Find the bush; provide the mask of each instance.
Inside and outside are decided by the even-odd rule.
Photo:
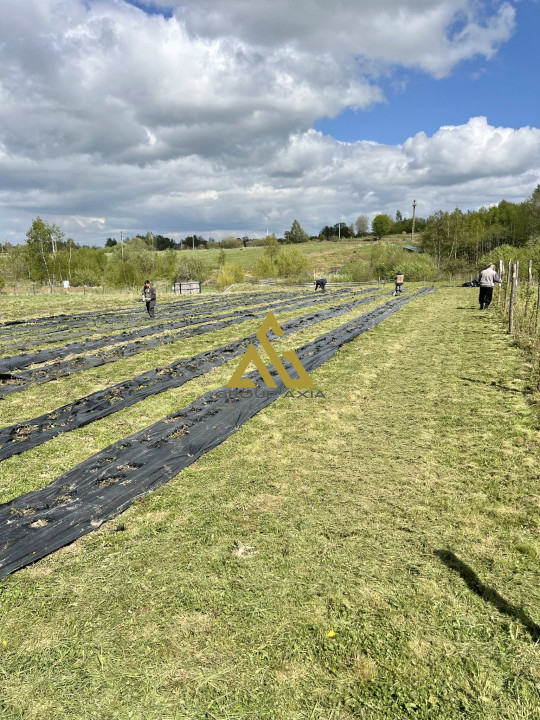
[[[145,277],[141,275],[139,270],[134,263],[127,259],[123,261],[117,256],[113,256],[107,268],[106,268],[104,281],[106,285],[118,288],[131,288],[143,285]]]
[[[311,267],[311,263],[307,256],[302,253],[297,247],[286,247],[276,256],[276,263],[279,277],[293,279],[297,279],[304,280],[308,274]]]
[[[368,262],[358,261],[344,268],[341,275],[344,279],[347,278],[354,282],[368,282],[373,279],[373,275],[371,267]]]
[[[434,260],[427,254],[410,253],[401,248],[388,245],[378,245],[372,247],[366,260],[358,261],[343,268],[342,275],[346,275],[356,282],[368,282],[380,279],[392,280],[400,269],[404,273],[406,282],[433,280],[437,279],[438,271]]]
[[[505,244],[498,247],[481,257],[479,263],[477,270],[485,269],[490,263],[494,263],[498,273],[499,269],[499,261],[502,260],[506,271],[508,270],[508,263],[511,259],[513,263],[519,260],[519,275],[521,280],[527,280],[529,260],[533,260],[533,275],[536,279],[540,272],[540,245],[535,245],[519,248]]]
[[[435,261],[429,255],[421,254],[407,254],[409,255],[392,268],[391,277],[394,278],[399,269],[404,273],[406,281],[412,282],[419,281],[432,281],[438,279],[438,270]]]
[[[268,278],[276,278],[278,274],[278,269],[276,265],[268,254],[263,254],[257,261],[254,266],[253,271],[254,276],[259,279]]]
[[[222,289],[235,283],[243,283],[245,278],[244,274],[244,270],[241,265],[234,263],[227,263],[221,267],[217,279],[217,285]]]
[[[100,286],[102,281],[102,275],[98,268],[90,267],[81,267],[73,270],[71,274],[70,283],[71,286]]]
[[[211,269],[199,254],[192,253],[190,254],[182,254],[179,262],[174,272],[173,278],[173,282],[179,282],[193,280],[203,282],[209,278],[211,273]]]
[[[243,243],[240,239],[230,236],[224,238],[221,242],[221,247],[227,249],[231,249],[243,247]]]

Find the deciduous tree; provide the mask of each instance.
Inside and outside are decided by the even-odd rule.
[[[372,231],[377,240],[380,240],[383,236],[388,234],[392,227],[392,219],[386,214],[379,214],[373,219],[372,224]]]

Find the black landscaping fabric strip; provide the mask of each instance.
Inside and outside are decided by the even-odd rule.
[[[300,302],[293,303],[289,300],[266,305],[262,311],[247,310],[239,313],[234,317],[227,315],[225,320],[215,322],[197,323],[197,327],[172,334],[152,336],[145,340],[138,340],[122,345],[113,346],[94,355],[84,355],[65,360],[59,360],[39,368],[6,373],[0,373],[0,399],[8,395],[28,389],[31,385],[44,383],[79,372],[123,359],[153,348],[176,342],[182,339],[209,333],[237,324],[265,316],[269,309],[293,310],[319,303],[328,302],[339,293],[352,291],[346,290],[331,294],[312,295]]]
[[[180,386],[222,365],[245,351],[251,343],[259,345],[257,338],[254,334],[225,345],[141,374],[130,380],[119,383],[81,398],[38,417],[0,429],[0,462],[42,444],[61,433],[68,432],[109,416],[146,398]],[[340,316],[374,300],[376,296],[370,295],[346,304],[329,307],[282,323],[281,327],[286,335],[331,318]],[[271,340],[276,337],[272,332],[268,334]]]
[[[40,325],[50,325],[70,323],[79,323],[84,320],[92,321],[113,319],[117,316],[130,315],[134,312],[132,307],[122,307],[124,308],[103,309],[80,313],[52,315],[9,321],[0,323],[0,333],[9,332],[13,325],[27,325],[35,331]],[[166,311],[177,306],[183,307],[189,304],[200,304],[206,302],[214,302],[223,295],[198,295],[185,295],[168,302],[159,302],[159,307]],[[229,298],[252,297],[260,297],[262,293],[254,291],[249,293],[235,294],[225,296]],[[286,292],[281,290],[264,293],[270,296],[282,294]],[[141,293],[139,291],[137,300],[134,300],[134,307],[138,304]],[[134,290],[134,295],[138,293]]]
[[[90,335],[100,331],[114,332],[114,328],[123,329],[150,326],[157,321],[148,317],[143,303],[126,313],[109,317],[103,317],[98,314],[92,314],[88,322],[73,322],[69,321],[55,322],[38,327],[30,326],[23,332],[15,333],[8,329],[6,333],[8,337],[4,337],[4,345],[8,340],[10,349],[14,348],[26,350],[30,347],[41,345],[61,342],[64,338],[71,339]],[[259,304],[280,299],[299,297],[305,293],[288,293],[283,292],[263,294],[256,293],[207,299],[197,302],[182,303],[178,301],[170,304],[163,310],[162,306],[158,306],[158,317],[165,320],[170,316],[178,318],[233,308]]]
[[[0,324],[0,338],[8,334],[10,338],[14,335],[22,335],[26,333],[37,333],[47,331],[59,327],[65,328],[70,326],[74,328],[93,322],[100,322],[104,324],[119,321],[126,317],[130,317],[137,313],[146,313],[145,305],[139,300],[134,302],[132,307],[95,311],[83,313],[52,315],[8,322]],[[164,313],[174,311],[175,306],[182,306],[181,301],[177,300],[169,303],[159,304]],[[18,325],[14,329],[13,325]]]
[[[94,326],[85,328],[80,330],[66,329],[44,331],[43,335],[33,334],[20,343],[10,343],[10,350],[11,354],[15,350],[21,350],[25,353],[32,347],[41,347],[55,343],[58,347],[62,347],[59,343],[65,340],[71,343],[74,338],[86,337],[101,332],[114,332],[116,327],[124,333],[132,330],[136,334],[138,329],[144,330],[156,327],[166,321],[172,322],[182,319],[208,315],[219,312],[232,312],[240,308],[245,311],[248,307],[254,307],[265,303],[292,300],[306,296],[306,292],[293,294],[289,293],[275,294],[270,298],[259,295],[247,298],[246,300],[238,299],[215,300],[211,303],[203,304],[197,306],[181,307],[169,313],[169,317],[164,317],[163,313],[159,313],[157,319],[150,319],[146,312],[138,314],[135,318],[118,323],[113,327]],[[13,355],[0,358],[0,362],[9,361]],[[103,335],[103,341],[108,339],[113,335]]]
[[[29,366],[53,361],[67,356],[91,351],[127,341],[133,338],[138,339],[165,331],[177,329],[191,325],[200,324],[240,316],[245,316],[246,310],[229,311],[219,315],[204,316],[205,311],[201,310],[197,313],[190,314],[188,318],[181,319],[168,322],[159,322],[129,331],[124,331],[119,334],[73,343],[60,347],[39,350],[35,352],[14,355],[0,359],[0,376]],[[289,303],[290,299],[277,301],[272,304],[265,303],[265,307],[272,308],[280,305]],[[264,302],[259,298],[254,309]],[[305,293],[295,298],[306,298]]]
[[[259,389],[238,391],[222,388],[203,395],[191,405],[101,451],[59,477],[45,489],[25,494],[0,506],[0,578],[5,576],[41,558],[70,543],[126,510],[136,498],[162,486],[204,454],[222,443],[252,417],[275,400],[286,388],[271,365],[268,369],[277,386],[273,392],[264,386],[258,372],[250,375]],[[372,311],[325,334],[295,351],[305,369],[309,373],[328,361],[345,344],[390,316],[416,297],[436,289],[424,288],[413,295],[390,301]]]

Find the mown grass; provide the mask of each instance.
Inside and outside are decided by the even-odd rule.
[[[325,400],[279,400],[239,429],[230,439],[97,532],[0,582],[0,684],[0,706],[6,718],[87,718],[327,720],[426,718],[514,719],[539,717],[540,650],[533,633],[538,616],[538,417],[529,389],[527,358],[507,337],[493,312],[481,314],[470,291],[444,289],[412,303],[352,343],[312,375]],[[476,593],[443,558],[450,552],[479,578]],[[180,403],[204,389],[200,380],[179,390]],[[155,411],[165,395],[145,401],[148,418]],[[492,589],[506,602],[498,607]],[[307,329],[290,348],[305,341]]]

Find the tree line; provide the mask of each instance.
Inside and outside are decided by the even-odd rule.
[[[178,254],[178,250],[199,249],[227,249],[264,245],[266,251],[256,273],[278,278],[290,271],[284,269],[289,255],[282,255],[278,263],[276,248],[282,245],[296,245],[313,240],[335,241],[366,237],[370,231],[370,224],[367,215],[360,215],[354,224],[348,225],[341,222],[322,228],[318,236],[310,236],[296,219],[281,239],[272,235],[262,239],[227,237],[220,242],[195,235],[176,241],[165,236],[148,233],[123,240],[108,238],[104,247],[81,246],[65,235],[57,225],[48,223],[37,216],[27,233],[24,244],[13,246],[8,244],[0,245],[0,289],[5,282],[17,284],[30,282],[53,285],[66,281],[73,285],[134,287],[148,277],[171,280],[191,271],[193,280],[209,275],[201,262],[188,261],[189,254]],[[512,248],[520,249],[523,257],[531,255],[527,248],[540,256],[540,184],[531,196],[521,203],[513,203],[503,200],[496,206],[465,212],[457,208],[451,212],[439,210],[426,219],[415,218],[415,227],[421,249],[433,259],[439,272],[461,273],[470,271],[490,255],[494,258],[512,253]],[[412,218],[404,218],[398,209],[394,218],[384,214],[377,215],[371,223],[371,237],[379,238],[391,234],[412,233]],[[220,255],[219,268],[225,266],[225,259]],[[302,272],[297,258],[295,272]]]

